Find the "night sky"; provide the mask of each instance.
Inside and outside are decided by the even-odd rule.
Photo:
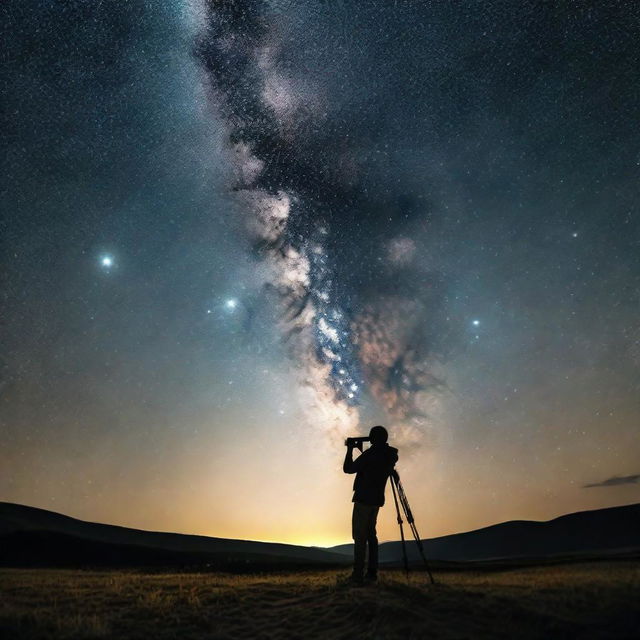
[[[400,453],[399,469],[421,534],[427,538],[513,519],[547,519],[568,512],[640,501],[640,11],[632,2],[483,2],[230,0],[12,1],[2,2],[3,58],[0,379],[0,499],[41,507],[85,519],[148,529],[325,545],[349,540],[352,477],[342,474],[343,439],[384,423]],[[390,505],[378,519],[381,539],[398,537]]]

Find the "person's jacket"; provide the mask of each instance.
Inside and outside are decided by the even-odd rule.
[[[354,491],[353,501],[372,506],[383,506],[385,501],[385,490],[386,482],[398,459],[398,450],[385,443],[373,445],[354,460],[345,460],[343,469],[345,473],[356,473],[353,487]]]

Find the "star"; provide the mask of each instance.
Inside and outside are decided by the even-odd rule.
[[[480,325],[480,321],[476,319],[475,318],[472,322],[472,323],[474,326],[478,326]]]
[[[104,255],[100,258],[100,262],[101,266],[107,270],[114,266],[114,260],[112,256],[108,255]]]
[[[236,309],[239,302],[235,299],[232,298],[227,300],[226,299],[225,306],[227,309],[232,311]]]

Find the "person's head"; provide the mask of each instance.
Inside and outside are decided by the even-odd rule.
[[[369,436],[372,446],[383,444],[387,443],[388,437],[388,433],[386,429],[382,426],[374,426],[370,431]]]

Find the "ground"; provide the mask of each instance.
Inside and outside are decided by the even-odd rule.
[[[236,575],[209,573],[162,573],[25,569],[0,569],[0,638],[32,639],[43,638],[194,639],[198,638],[271,639],[320,638],[326,639],[495,638],[640,638],[640,563],[619,561],[493,571],[435,572],[436,586],[428,585],[425,573],[412,573],[409,579],[400,571],[383,572],[378,585],[360,588],[338,586],[337,578],[345,572],[327,571],[253,575]]]

